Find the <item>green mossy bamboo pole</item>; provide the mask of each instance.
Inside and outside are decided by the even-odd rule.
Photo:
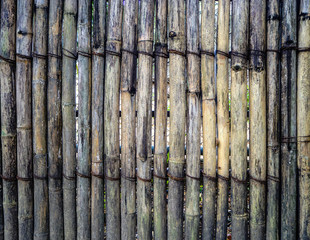
[[[106,238],[109,240],[117,240],[121,238],[121,224],[120,201],[120,173],[119,169],[120,165],[119,128],[119,101],[120,81],[121,73],[120,69],[121,59],[120,60],[121,52],[122,15],[123,0],[116,0],[109,2],[109,10],[107,34],[106,51],[105,79],[104,106],[104,154],[105,156],[104,163],[106,183],[106,219],[107,233]]]
[[[65,0],[64,3],[63,28],[63,38],[62,83],[62,144],[63,166],[63,200],[64,222],[64,239],[76,239],[76,232],[77,228],[76,221],[76,180],[75,176],[76,164],[76,90],[76,48],[77,26],[77,16],[78,0]]]
[[[17,185],[16,177],[17,171],[17,153],[16,126],[16,114],[15,77],[15,60],[16,30],[16,1],[2,0],[1,5],[0,39],[0,68],[1,90],[1,134],[2,156],[2,169],[3,191],[3,208],[4,230],[4,239],[18,239],[18,208],[17,204],[18,200]]]
[[[237,240],[248,239],[248,229],[247,196],[247,87],[248,47],[249,33],[248,29],[249,15],[249,0],[233,0],[232,23],[232,33],[231,76],[232,80],[231,87],[231,173],[232,177],[231,184],[231,193],[232,199],[231,203],[232,213],[232,238]]]
[[[297,113],[298,159],[299,181],[299,228],[298,230],[300,239],[310,239],[310,201],[309,197],[310,183],[310,86],[309,82],[310,78],[310,70],[309,66],[310,60],[310,51],[309,53],[310,45],[310,0],[301,0],[299,8],[299,19],[298,46],[299,50],[298,57],[298,64],[297,90],[298,88],[297,97]]]
[[[187,95],[187,122],[186,167],[186,201],[185,224],[185,239],[199,239],[200,211],[199,205],[200,185],[200,144],[201,132],[200,134],[201,126],[201,103],[200,73],[200,64],[199,41],[199,0],[187,0],[187,5],[186,9],[187,13],[187,36],[191,36],[187,38],[187,80],[188,84]]]
[[[167,12],[168,8],[167,4],[168,0],[156,1],[156,19],[155,42],[155,133],[154,166],[153,182],[154,182],[154,237],[156,240],[165,239],[167,238],[167,185],[166,179],[167,173],[167,108],[167,32]]]
[[[251,66],[250,71],[250,150],[250,196],[250,239],[265,239],[266,231],[266,158],[266,132],[267,128],[266,123],[266,64],[265,60],[266,40],[266,0],[251,0],[250,5],[250,62]]]
[[[79,114],[78,123],[78,148],[77,171],[77,240],[86,240],[91,238],[91,211],[90,206],[91,204],[90,199],[91,183],[90,179],[91,157],[91,75],[91,35],[92,13],[92,2],[87,0],[79,0],[78,5],[78,92],[79,96],[78,103]]]
[[[176,240],[183,239],[183,209],[184,187],[183,178],[184,180],[184,172],[185,158],[184,154],[185,136],[186,112],[186,93],[185,62],[186,39],[185,16],[185,1],[181,0],[168,0],[168,14],[169,44],[170,60],[169,64],[170,86],[170,142],[169,165],[169,178],[168,213],[168,239],[171,240],[175,239]]]
[[[202,240],[213,240],[215,236],[216,197],[216,172],[216,120],[215,85],[216,87],[214,72],[214,56],[215,24],[215,1],[203,0],[201,3],[201,27],[201,40],[201,79],[202,101],[202,113],[203,117],[202,121],[203,141],[203,173],[204,177],[203,184],[204,185],[203,192],[203,212],[202,235]]]
[[[125,1],[124,9],[122,41],[122,48],[125,50],[122,52],[121,71],[121,122],[121,140],[122,152],[121,157],[122,177],[121,184],[122,188],[121,209],[121,239],[127,240],[131,239],[135,239],[136,235],[136,183],[135,179],[136,173],[136,134],[136,80],[137,58],[136,54],[137,38],[138,3],[138,0],[132,1]]]
[[[32,62],[31,58],[32,52],[32,44],[33,4],[33,0],[18,0],[17,5],[16,54],[16,103],[17,125],[17,170],[19,178],[18,179],[18,213],[19,223],[18,225],[19,239],[24,240],[33,239],[33,186],[32,177],[33,173],[32,154],[32,121],[31,100]]]
[[[218,16],[217,55],[217,115],[218,137],[219,144],[218,147],[218,184],[217,207],[216,239],[225,239],[227,235],[227,225],[228,203],[228,190],[229,168],[229,134],[230,130],[229,113],[229,94],[228,89],[229,75],[228,68],[229,60],[228,62],[229,42],[229,30],[230,8],[230,0],[219,0],[218,5]]]
[[[297,137],[297,105],[296,107],[297,93],[297,58],[296,54],[297,38],[297,1],[284,0],[282,3],[282,25],[282,33],[281,40],[282,44],[281,67],[281,224],[281,239],[295,239],[297,231],[297,226],[296,222],[297,218],[297,153],[296,135]]]
[[[280,4],[279,0],[271,0],[267,2],[267,49],[276,51],[268,51],[267,54],[267,118],[267,192],[267,206],[266,229],[266,238],[270,240],[276,240],[280,238],[279,219],[280,184],[279,180],[280,174],[280,150],[279,135],[280,131],[279,127],[280,115],[279,87],[280,83],[279,72],[280,68],[279,59],[280,61],[278,50],[279,52],[280,28]]]

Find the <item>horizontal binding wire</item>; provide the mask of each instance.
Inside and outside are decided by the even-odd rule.
[[[15,64],[15,60],[10,59],[2,56],[0,54],[0,59],[10,64]]]
[[[274,49],[267,49],[266,52],[272,52],[280,54],[281,53],[280,50]]]
[[[145,179],[141,177],[138,175],[137,174],[137,179],[138,179],[144,182],[150,182],[153,180],[151,179]]]
[[[200,54],[200,52],[186,51],[186,54],[189,55],[194,55],[198,57],[202,56]]]
[[[188,174],[186,174],[186,177],[188,177],[194,180],[200,181],[200,177],[197,177],[191,176]]]
[[[35,174],[33,174],[34,179],[43,180],[47,180],[47,176],[42,177]]]
[[[34,58],[45,59],[47,59],[47,55],[37,54],[39,53],[33,52],[32,55]]]
[[[230,54],[226,52],[220,50],[216,50],[216,54],[218,54],[224,56],[228,58],[230,58]]]
[[[227,182],[229,181],[229,178],[226,177],[219,174],[217,174],[218,179],[220,179]]]
[[[76,178],[76,176],[69,176],[63,173],[64,174],[62,174],[65,179],[70,180],[75,180]]]
[[[31,181],[34,179],[31,177],[23,177],[17,176],[16,179],[22,181]]]
[[[279,182],[280,182],[280,181],[279,177],[268,175],[267,174],[267,179],[272,181]]]
[[[310,47],[304,47],[302,48],[298,48],[297,51],[300,52],[309,52],[310,51]]]
[[[200,50],[200,55],[209,55],[207,56],[215,57],[215,56],[214,52],[212,52],[204,50]]]
[[[169,173],[167,173],[167,176],[173,180],[176,181],[185,181],[185,178],[183,177],[179,177],[173,176]]]
[[[230,56],[238,57],[243,59],[248,60],[248,56],[249,55],[245,54],[235,51],[231,51],[230,54]]]
[[[156,178],[163,180],[167,181],[165,180],[169,179],[166,177],[160,176],[154,173],[153,172],[153,177]]]
[[[62,57],[63,56],[52,53],[47,53],[47,56],[52,57],[59,59],[62,59]]]
[[[206,174],[205,172],[202,172],[203,177],[213,182],[217,182],[217,178]]]
[[[138,55],[136,51],[132,51],[127,49],[121,48],[121,52],[126,52],[135,56],[137,56]]]
[[[76,59],[78,58],[76,54],[72,52],[65,48],[62,48],[62,55],[72,59],[74,60],[78,60]]]
[[[154,51],[153,55],[158,57],[169,58],[169,54],[163,52],[155,51]]]
[[[92,54],[93,55],[100,57],[105,58],[105,53],[102,53],[93,51]]]
[[[135,182],[136,180],[136,178],[134,177],[127,176],[124,174],[122,174],[121,177],[129,181]]]
[[[282,46],[280,50],[283,52],[283,51],[296,50],[297,50],[297,46],[293,45],[291,46]]]
[[[90,179],[91,177],[91,176],[83,174],[77,171],[76,170],[76,175],[83,178],[87,178]]]
[[[106,175],[104,176],[105,178],[106,179],[110,181],[119,181],[120,179],[120,177],[110,177]]]
[[[234,182],[243,184],[247,184],[248,181],[246,180],[241,180],[236,177],[232,176],[231,177],[231,178]]]
[[[4,180],[8,182],[12,182],[17,181],[17,178],[15,177],[8,177],[1,174],[0,177]]]
[[[140,54],[152,57],[153,59],[153,53],[151,53],[144,51],[137,51],[138,54]]]
[[[109,55],[121,57],[121,53],[111,50],[106,50],[106,54],[110,54]]]
[[[102,179],[104,179],[104,175],[102,174],[97,174],[92,171],[91,170],[91,175],[94,177]]]
[[[32,56],[30,55],[26,55],[18,53],[16,53],[16,56],[20,58],[32,60]]]
[[[79,55],[86,57],[91,58],[92,56],[90,53],[82,51],[79,50],[77,53]]]
[[[297,143],[297,137],[282,137],[281,139],[281,143]]]
[[[249,178],[252,180],[261,184],[265,184],[264,185],[266,184],[266,180],[262,180],[254,177],[249,174]]]
[[[171,49],[169,49],[168,52],[169,54],[173,53],[171,54],[176,54],[181,56],[186,57],[186,54],[183,52],[177,50]]]
[[[296,137],[298,138],[297,142],[310,142],[310,135],[308,136],[300,136]]]

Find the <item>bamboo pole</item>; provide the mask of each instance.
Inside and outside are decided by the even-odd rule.
[[[167,49],[167,7],[168,0],[161,0],[156,2],[156,18],[155,41],[155,133],[154,166],[153,179],[154,183],[154,238],[157,240],[167,238],[167,205],[166,201],[167,197],[167,186],[166,179],[167,175],[166,171],[167,167],[167,60],[168,56]]]
[[[266,216],[265,212],[266,206],[266,152],[266,132],[267,128],[266,123],[266,66],[265,58],[266,42],[266,0],[255,0],[250,2],[250,62],[251,66],[250,71],[250,150],[250,218],[250,239],[265,239],[266,229]]]
[[[16,150],[17,146],[16,133],[16,114],[15,77],[15,66],[16,26],[16,1],[1,0],[1,7],[0,38],[0,68],[1,90],[1,134],[2,156],[2,169],[3,191],[3,207],[4,229],[4,239],[18,239],[18,208],[17,204],[18,200],[16,176],[17,170],[17,157]]]
[[[121,119],[121,140],[122,152],[121,157],[122,177],[121,184],[122,188],[121,209],[121,239],[135,239],[136,235],[136,182],[135,178],[136,164],[136,143],[135,139],[136,127],[136,80],[137,58],[136,52],[138,9],[138,0],[132,1],[125,1],[122,40],[122,45],[121,76],[121,110],[122,114]]]
[[[200,72],[199,33],[199,0],[187,0],[187,5],[186,9],[187,15],[187,36],[191,36],[187,38],[187,79],[188,84],[187,97],[187,123],[186,166],[186,201],[185,224],[185,239],[198,239],[199,237],[200,211],[199,206],[200,182],[200,162],[201,114],[200,94],[201,90],[200,85]]]
[[[280,23],[280,2],[276,0],[267,1],[267,76],[267,151],[267,206],[266,229],[266,239],[280,239],[279,217],[280,184],[279,180],[280,174],[280,149],[279,136],[280,130],[279,128],[280,108],[279,88],[280,80],[279,76],[280,72],[279,63],[280,58],[279,57]]]
[[[168,15],[169,43],[170,63],[169,67],[170,81],[170,142],[169,165],[169,180],[168,215],[168,239],[174,239],[178,240],[183,238],[183,219],[184,177],[184,170],[185,158],[184,154],[185,136],[186,112],[186,89],[185,66],[186,35],[185,20],[185,1],[181,0],[168,0]]]
[[[202,101],[202,113],[203,117],[202,121],[203,141],[203,174],[204,178],[203,183],[203,214],[202,235],[202,239],[207,240],[213,240],[215,236],[216,197],[216,107],[215,98],[216,94],[215,91],[214,68],[214,50],[215,30],[214,32],[215,24],[215,1],[203,0],[201,3],[201,27],[201,39],[201,79]]]
[[[310,183],[310,87],[309,83],[310,75],[310,67],[309,69],[310,55],[310,4],[310,0],[301,0],[299,8],[299,18],[298,47],[299,51],[298,56],[298,69],[297,86],[298,90],[297,95],[297,106],[298,152],[299,187],[299,228],[298,230],[300,239],[310,239],[310,201],[309,197]]]
[[[79,0],[78,5],[78,85],[78,107],[79,111],[78,126],[78,144],[77,175],[77,239],[91,239],[91,224],[90,220],[91,218],[90,199],[91,183],[90,179],[91,157],[91,68],[91,39],[92,9],[92,1]]]
[[[297,218],[296,214],[297,210],[297,147],[296,141],[297,131],[297,123],[296,116],[297,106],[296,102],[297,98],[297,72],[296,74],[297,66],[296,52],[297,40],[297,2],[284,0],[282,3],[282,37],[281,35],[282,42],[281,51],[282,49],[281,62],[281,224],[281,239],[295,239],[297,226],[296,222]]]
[[[91,117],[92,125],[92,159],[91,204],[91,239],[104,239],[104,192],[103,169],[103,117],[104,69],[104,58],[105,34],[106,0],[94,0],[93,32],[92,50],[93,54],[92,75],[92,119]]]
[[[33,118],[32,122],[33,130],[33,163],[34,185],[34,240],[47,240],[49,236],[48,213],[48,193],[47,170],[47,120],[46,122],[47,114],[46,104],[47,102],[46,90],[47,86],[47,47],[48,25],[48,1],[35,0],[35,20],[34,30],[35,28],[33,43],[33,56],[32,89],[32,108]]]
[[[63,200],[64,222],[64,239],[76,239],[76,232],[77,228],[76,221],[76,180],[75,176],[76,164],[76,90],[76,47],[77,25],[77,16],[78,0],[65,0],[64,3],[63,28],[63,43],[62,88],[62,144],[63,166]]]
[[[229,113],[229,96],[228,90],[229,74],[228,70],[229,34],[230,0],[219,0],[218,5],[218,24],[217,47],[217,115],[218,137],[219,144],[218,147],[218,184],[217,207],[216,239],[225,239],[227,235],[227,224],[228,202],[228,191],[229,169],[229,134],[230,130]]]
[[[232,32],[231,75],[232,80],[231,87],[231,174],[232,178],[231,185],[231,193],[232,199],[231,203],[232,213],[232,238],[238,240],[247,239],[248,231],[247,194],[247,74],[248,60],[247,56],[248,52],[248,40],[249,33],[248,29],[249,11],[249,0],[233,0],[232,23]]]
[[[4,227],[3,210],[3,182],[1,177],[0,179],[0,239],[3,240],[4,238]],[[0,144],[0,168],[2,172],[2,144]],[[0,105],[1,103],[1,83],[0,85]],[[1,9],[2,9],[1,5],[2,5],[0,1],[0,18],[1,16]],[[0,122],[1,120],[1,105],[0,107]],[[0,25],[1,27],[1,22]]]
[[[16,57],[16,103],[17,125],[17,161],[18,183],[18,215],[19,223],[18,225],[19,239],[24,240],[33,239],[33,189],[32,174],[33,170],[32,161],[32,122],[31,99],[32,62],[31,58],[32,52],[32,46],[33,0],[18,0],[17,4]]]
[[[106,53],[104,101],[104,142],[105,166],[104,164],[106,183],[106,212],[107,240],[116,240],[120,239],[121,232],[120,223],[121,225],[120,212],[120,172],[119,174],[120,160],[119,133],[119,97],[120,85],[121,43],[122,17],[123,0],[117,0],[109,2],[109,10],[107,34]]]

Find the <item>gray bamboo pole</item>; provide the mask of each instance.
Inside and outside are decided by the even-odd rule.
[[[120,239],[121,231],[120,225],[121,223],[120,214],[120,174],[119,170],[120,164],[119,129],[119,96],[120,86],[121,42],[122,20],[122,13],[123,1],[121,0],[109,1],[109,10],[107,34],[106,53],[105,78],[104,101],[104,151],[105,157],[104,162],[106,185],[106,218],[107,234],[106,236],[108,240],[116,240]]]
[[[4,238],[4,227],[3,210],[3,182],[1,177],[0,179],[0,239],[3,240]],[[2,144],[0,144],[0,151],[1,149],[0,156],[0,168],[2,172]],[[0,85],[0,105],[1,103],[1,83]],[[2,5],[0,1],[0,18],[1,16],[1,5]],[[0,114],[0,122],[1,120],[1,112]],[[1,105],[0,107],[0,113],[1,111]]]
[[[32,48],[33,0],[18,0],[17,3],[16,56],[16,104],[17,126],[17,161],[18,183],[18,217],[19,221],[18,228],[20,240],[24,240],[33,239],[33,186],[32,177],[33,173],[32,158],[32,122],[31,99],[32,63],[31,54],[32,56]]]
[[[310,76],[310,70],[309,66],[310,60],[310,7],[310,0],[301,0],[299,8],[299,19],[298,46],[299,50],[298,57],[298,69],[297,86],[298,90],[297,95],[297,114],[298,158],[299,180],[299,228],[298,230],[300,239],[310,239],[310,201],[309,197],[310,183],[310,86],[309,82]]]
[[[185,158],[184,154],[185,136],[186,112],[186,93],[185,62],[186,39],[185,16],[185,1],[181,0],[168,0],[168,7],[169,50],[170,56],[169,68],[170,80],[170,142],[169,165],[169,180],[168,215],[168,239],[171,240],[173,239],[178,240],[183,238],[183,216],[184,180],[184,170]]]
[[[229,134],[230,130],[229,113],[229,96],[228,90],[229,74],[228,70],[229,34],[230,0],[219,0],[218,5],[218,16],[217,55],[217,115],[218,137],[219,144],[218,147],[218,184],[217,207],[216,239],[226,239],[227,233],[228,196],[229,165]]]
[[[17,172],[17,158],[16,121],[16,114],[15,77],[15,61],[16,31],[16,1],[2,0],[1,3],[0,39],[0,68],[1,90],[1,134],[2,156],[2,169],[3,191],[3,208],[4,230],[4,239],[18,239],[18,208],[17,204],[18,200],[16,176]]]
[[[201,132],[200,134],[201,126],[201,99],[200,94],[201,90],[200,85],[200,64],[199,41],[199,0],[187,0],[187,5],[186,9],[187,17],[187,42],[187,80],[188,84],[187,95],[187,123],[186,166],[186,201],[185,224],[185,239],[198,239],[199,237],[200,211],[199,206],[200,182],[200,144]]]
[[[231,193],[232,199],[231,203],[232,213],[232,238],[237,240],[248,239],[248,224],[247,201],[247,82],[248,52],[248,39],[249,33],[248,29],[249,13],[249,0],[233,0],[232,23],[232,37],[231,70],[231,76],[232,80],[231,87],[231,174],[232,178],[231,185]]]
[[[90,206],[91,204],[90,199],[91,183],[90,179],[91,157],[91,69],[91,35],[92,13],[92,1],[79,0],[78,5],[78,98],[79,96],[78,103],[79,114],[78,123],[78,143],[77,176],[77,239],[84,240],[91,238],[91,211]]]
[[[76,239],[76,232],[77,228],[76,221],[76,180],[75,176],[76,164],[76,90],[76,48],[77,26],[77,16],[78,0],[65,0],[64,3],[63,28],[63,38],[62,83],[62,144],[63,166],[63,200],[64,222],[64,239]]]
[[[201,3],[201,27],[201,77],[202,103],[202,113],[203,117],[202,121],[203,141],[203,174],[204,178],[203,183],[203,213],[202,236],[202,240],[213,240],[215,236],[216,197],[216,105],[215,100],[216,94],[215,90],[214,69],[214,52],[215,30],[215,1],[203,0]]]
[[[279,0],[271,0],[267,2],[267,76],[267,151],[267,206],[266,229],[266,239],[280,239],[279,217],[280,184],[279,180],[280,174],[280,150],[279,135],[280,131],[279,127],[280,113],[279,88],[280,80],[279,76],[280,72],[279,63],[280,58],[279,57],[280,23],[280,4]]]
[[[250,71],[250,150],[250,205],[250,239],[265,239],[266,229],[266,185],[266,132],[267,128],[266,123],[266,66],[265,58],[266,42],[266,0],[254,0],[250,2],[250,62],[251,66]]]
[[[32,110],[33,116],[32,120],[33,132],[33,151],[34,197],[34,240],[47,240],[49,236],[48,195],[47,168],[47,111],[46,107],[47,99],[46,91],[47,87],[47,48],[48,26],[48,0],[35,0],[35,20],[34,30],[35,28],[33,43],[33,61],[32,84]]]
[[[297,218],[296,214],[297,210],[296,204],[297,200],[297,143],[296,145],[297,127],[296,113],[297,109],[296,103],[297,93],[297,72],[296,74],[297,62],[296,50],[297,42],[297,1],[292,1],[284,0],[282,3],[282,25],[282,38],[281,72],[281,239],[295,239],[297,226],[296,222]]]
[[[156,2],[156,18],[155,41],[155,133],[154,166],[153,180],[154,186],[154,238],[158,240],[167,238],[167,184],[166,179],[167,175],[166,171],[167,167],[167,60],[168,56],[167,51],[167,7],[168,0],[160,0]]]
[[[122,176],[121,184],[122,188],[121,209],[121,238],[125,240],[135,239],[136,235],[136,182],[135,178],[136,164],[136,142],[135,138],[136,128],[136,80],[137,58],[136,53],[138,9],[138,0],[132,1],[125,1],[122,40],[122,45],[121,76],[121,110],[122,114],[121,119],[121,140],[122,152],[121,156]]]

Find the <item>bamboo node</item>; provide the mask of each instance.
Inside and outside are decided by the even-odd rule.
[[[169,173],[167,173],[167,176],[171,179],[175,181],[185,181],[185,178],[183,177],[179,177],[173,176]]]
[[[169,159],[169,163],[182,164],[186,163],[185,162],[185,157],[184,156],[180,156],[178,157],[170,157]]]
[[[281,53],[280,50],[274,49],[266,49],[266,52],[271,52],[279,54]]]
[[[310,51],[310,47],[301,47],[297,49],[299,53],[300,52],[309,52]]]

